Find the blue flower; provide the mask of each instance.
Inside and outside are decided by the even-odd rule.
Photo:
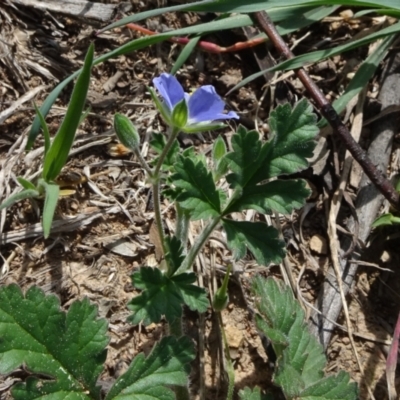
[[[206,125],[215,121],[240,118],[235,112],[231,111],[224,113],[225,103],[216,92],[214,87],[210,85],[202,86],[195,91],[192,95],[185,93],[182,87],[176,78],[172,75],[163,72],[159,77],[153,79],[154,84],[164,101],[163,106],[164,109],[162,113],[165,119],[170,120],[169,116],[172,116],[175,107],[184,100],[186,104],[187,114],[187,119],[184,131],[194,131],[191,127],[197,131],[196,127],[205,130],[211,129]],[[220,123],[218,127],[222,126]]]

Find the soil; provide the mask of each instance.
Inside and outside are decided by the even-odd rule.
[[[118,143],[112,131],[113,116],[117,111],[130,116],[138,127],[144,147],[144,157],[152,157],[148,144],[152,131],[162,132],[164,127],[155,110],[146,89],[154,77],[171,68],[181,49],[178,45],[164,42],[103,63],[94,68],[88,102],[90,111],[78,131],[73,151],[63,173],[65,196],[60,198],[55,218],[63,223],[47,240],[43,239],[40,222],[41,202],[22,201],[1,214],[1,286],[17,282],[24,290],[33,285],[60,297],[62,309],[67,309],[73,301],[86,297],[99,308],[99,316],[108,319],[110,340],[105,368],[100,380],[104,386],[122,374],[138,352],[148,352],[166,331],[166,325],[133,326],[126,321],[130,313],[125,304],[137,293],[132,287],[130,276],[141,265],[155,266],[157,262],[157,243],[152,232],[154,217],[150,192],[144,174],[134,156]],[[39,88],[33,98],[39,105],[56,84],[80,68],[89,43],[94,41],[97,55],[101,55],[140,35],[126,28],[119,28],[94,37],[95,23],[19,6],[17,10],[3,3],[0,7],[0,39],[8,42],[9,54],[0,58],[0,115],[26,93]],[[345,369],[360,386],[360,399],[368,399],[368,386],[377,399],[387,399],[386,360],[400,305],[398,237],[395,230],[389,229],[371,239],[362,259],[370,263],[360,267],[355,283],[347,299],[357,350],[364,370],[360,372],[347,332],[337,328],[326,351],[329,374]],[[344,146],[331,139],[323,168],[317,175],[311,168],[303,174],[313,190],[305,217],[301,217],[302,210],[292,216],[279,218],[288,251],[287,261],[306,301],[313,305],[331,261],[327,231],[325,196],[337,185],[337,175],[344,158]],[[267,354],[263,340],[254,325],[248,281],[256,272],[282,279],[280,267],[260,268],[250,256],[237,264],[229,287],[230,302],[222,317],[235,369],[235,390],[256,386],[279,393],[272,383],[273,361]],[[16,176],[32,178],[41,170],[44,139],[39,135],[31,152],[25,153],[26,137],[35,114],[30,100],[16,108],[1,124],[0,153],[0,201],[17,189]],[[221,95],[260,68],[252,50],[226,54],[211,54],[196,50],[176,76],[188,92],[201,85],[212,84]],[[267,137],[269,110],[282,98],[292,101],[306,93],[292,74],[276,87],[276,95],[265,95],[265,78],[260,78],[226,97],[229,108],[239,112],[243,124],[253,128],[255,120],[260,131]],[[226,382],[221,359],[221,340],[216,317],[210,310],[202,318],[186,310],[187,333],[198,342],[200,335],[204,340],[204,365],[205,399],[225,399]],[[338,45],[374,24],[373,18],[349,20],[340,8],[333,16],[287,38],[297,55],[309,51],[328,36]],[[330,100],[337,98],[368,51],[363,48],[336,57],[329,61],[310,67],[309,71]],[[226,263],[232,259],[222,236],[217,232],[195,266],[201,284],[208,289],[221,280]],[[165,14],[145,22],[151,30],[183,27],[204,21],[208,16],[191,13]],[[47,117],[51,134],[55,133],[65,113],[71,90],[64,90]],[[205,133],[201,135],[180,138],[182,147],[194,146],[198,152],[209,152],[217,133]],[[22,368],[0,379],[0,399],[10,399],[10,387],[26,376]],[[227,46],[245,39],[243,31],[206,35],[205,40]],[[200,398],[201,377],[197,359],[191,377],[192,398]],[[174,212],[166,199],[163,203],[163,214],[167,228],[174,230]],[[131,14],[161,6],[156,1],[142,2],[133,0]],[[342,227],[351,212],[351,207],[344,201],[337,223]],[[376,98],[380,70],[368,89],[367,102]],[[390,171],[397,171],[398,145],[395,141]],[[361,143],[368,143],[370,133],[367,126],[362,132]],[[201,223],[191,225],[191,238],[201,229]],[[222,132],[228,142],[235,125]],[[348,187],[348,196],[353,199],[356,189]],[[354,165],[353,176],[360,172]],[[345,326],[343,315],[338,322]],[[101,3],[119,3],[112,0]]]

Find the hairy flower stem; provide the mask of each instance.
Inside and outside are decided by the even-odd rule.
[[[155,220],[159,237],[161,242],[163,251],[163,255],[165,255],[167,250],[165,240],[165,234],[162,221],[161,210],[160,185],[161,173],[160,173],[162,165],[170,149],[177,137],[179,133],[179,129],[173,128],[170,133],[168,140],[164,148],[159,157],[158,161],[154,170],[150,176],[151,177],[153,194],[154,209],[155,215]]]
[[[211,220],[205,228],[199,235],[190,249],[184,260],[182,264],[177,271],[176,274],[181,273],[190,269],[194,262],[196,257],[206,242],[213,231],[220,222],[221,216],[218,216]]]
[[[139,148],[134,148],[133,151],[138,160],[142,167],[146,172],[151,179],[153,176],[153,172],[143,157]]]
[[[225,367],[228,377],[228,390],[226,400],[233,400],[234,389],[235,377],[234,369],[230,355],[229,350],[229,344],[227,340],[224,328],[223,320],[222,319],[222,315],[220,311],[216,312],[222,338],[222,342],[225,362],[224,363]]]
[[[302,67],[294,71],[298,77],[310,94],[312,98],[323,115],[343,142],[354,158],[361,166],[365,173],[378,189],[395,208],[400,209],[400,198],[398,193],[392,184],[376,166],[372,162],[367,154],[353,138],[345,124],[341,120],[338,114],[315,83]],[[254,19],[266,34],[274,45],[276,49],[288,59],[295,57],[285,42],[279,34],[269,16],[264,10],[253,14]]]

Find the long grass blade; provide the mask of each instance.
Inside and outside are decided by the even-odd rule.
[[[66,114],[62,123],[44,160],[43,177],[47,183],[55,179],[61,171],[66,162],[75,137],[75,134],[78,127],[83,109],[85,104],[87,92],[89,87],[93,60],[94,49],[93,45],[91,45],[86,56],[84,65],[81,73],[78,78],[74,88]]]

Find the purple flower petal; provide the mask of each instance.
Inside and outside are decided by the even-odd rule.
[[[159,77],[153,79],[153,83],[161,95],[164,100],[166,105],[171,112],[173,107],[180,101],[184,98],[184,92],[182,87],[176,78],[172,75],[166,73],[162,73]]]
[[[224,101],[221,98],[216,92],[214,87],[210,85],[206,85],[197,89],[189,99],[188,103],[189,115],[189,122],[190,124],[202,122],[220,120],[222,119],[239,118],[237,114],[232,111],[227,114],[223,113],[225,105]]]

